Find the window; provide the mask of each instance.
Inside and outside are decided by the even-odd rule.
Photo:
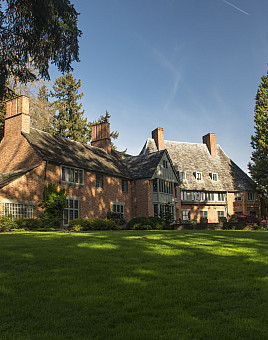
[[[13,203],[9,202],[7,203],[3,203],[3,209],[4,215],[9,216],[12,220],[22,218],[33,218],[33,207],[34,207],[33,203]]]
[[[157,179],[153,179],[153,192],[158,192],[158,180]]]
[[[220,221],[221,218],[225,217],[225,212],[223,211],[217,211],[218,219],[219,223]]]
[[[121,217],[124,217],[125,209],[125,203],[123,202],[112,202],[112,208],[113,212],[121,215]]]
[[[219,202],[224,201],[225,201],[226,195],[225,197],[225,193],[218,193],[218,201],[221,201]]]
[[[96,187],[99,188],[103,188],[103,175],[99,174],[96,174]]]
[[[168,167],[168,162],[165,160],[163,160],[163,167],[167,169]]]
[[[202,172],[196,172],[195,174],[196,180],[202,180]]]
[[[186,172],[181,172],[180,170],[179,175],[180,180],[186,180]]]
[[[84,184],[84,173],[82,169],[79,169],[70,167],[62,166],[61,169],[61,180],[64,182],[72,184],[80,184],[80,185]]]
[[[154,216],[157,217],[159,216],[158,205],[159,204],[154,204],[153,206],[154,212]]]
[[[170,220],[168,221],[173,221],[174,219],[174,206],[169,204],[160,204],[160,214],[159,215],[163,218]],[[159,211],[159,210],[157,207],[158,211]]]
[[[169,182],[161,179],[159,181],[159,192],[169,194],[174,194],[174,184],[173,182]],[[155,189],[157,189],[157,182],[153,182],[153,191],[155,192],[154,188]],[[155,181],[154,179],[153,181]]]
[[[242,199],[242,193],[241,192],[237,192],[234,194],[235,200],[236,201],[241,201]]]
[[[182,210],[182,219],[183,221],[190,220],[190,210],[188,209],[184,209],[186,210]]]
[[[127,193],[128,193],[128,181],[123,179],[122,178],[122,183],[121,181],[122,187],[122,192]]]
[[[214,201],[214,193],[212,192],[206,192],[205,197],[206,201]]]
[[[207,218],[208,212],[207,210],[200,210],[200,218]]]
[[[76,197],[67,197],[67,204],[65,209],[64,210],[64,219],[63,223],[64,225],[68,225],[70,221],[74,219],[79,218],[80,212],[79,214],[80,208],[80,199]]]
[[[256,192],[248,192],[248,201],[256,201]]]
[[[218,174],[216,173],[210,173],[211,180],[214,181],[218,181]]]

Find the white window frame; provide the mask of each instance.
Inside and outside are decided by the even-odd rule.
[[[195,172],[195,177],[197,181],[202,181],[202,172]]]
[[[7,200],[5,198],[2,202],[2,211],[5,216],[9,216],[12,220],[15,220],[21,218],[34,218],[34,209],[35,203],[31,201],[8,200]]]
[[[67,206],[64,210],[63,221],[63,225],[65,226],[69,225],[69,222],[74,219],[79,218],[80,218],[80,202],[81,198],[80,197],[72,196],[67,196],[66,198],[67,202]],[[71,200],[74,203],[70,204]],[[77,201],[77,209],[76,206],[75,201],[76,203]]]
[[[124,219],[125,213],[125,202],[112,201],[112,212],[120,214]]]
[[[218,182],[218,174],[216,173],[210,173],[211,180],[216,182],[217,180]]]
[[[182,220],[185,221],[189,221],[190,219],[190,214],[191,210],[189,209],[182,209]],[[187,213],[187,217],[186,215]]]

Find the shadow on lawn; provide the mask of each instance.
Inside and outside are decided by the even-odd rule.
[[[53,320],[49,319],[49,306],[52,300],[61,301],[52,314],[56,318],[57,313],[63,314],[63,325],[72,324],[69,314],[77,314],[83,327],[78,328],[75,321],[72,329],[63,327],[63,335],[77,334],[78,338],[86,337],[89,331],[93,339],[122,339],[117,335],[124,331],[124,338],[138,339],[151,338],[146,336],[148,328],[153,335],[155,329],[158,333],[152,338],[168,339],[264,339],[267,334],[266,319],[268,292],[267,284],[268,268],[267,262],[268,248],[268,233],[227,231],[222,232],[192,231],[113,231],[109,232],[70,233],[31,233],[15,235],[4,235],[0,256],[8,262],[6,266],[0,265],[1,272],[8,276],[16,274],[20,286],[20,274],[25,275],[29,272],[29,285],[33,286],[32,291],[23,292],[28,298],[36,290],[47,291],[41,309],[43,327],[49,327],[48,321],[53,324]],[[43,281],[38,279],[41,274],[45,275]],[[58,292],[55,280],[62,294]],[[37,281],[39,286],[35,287]]]

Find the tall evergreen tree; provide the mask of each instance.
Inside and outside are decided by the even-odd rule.
[[[258,186],[259,190],[261,190],[266,197],[268,197],[268,69],[267,72],[267,76],[263,75],[261,78],[261,82],[258,89],[256,97],[256,101],[254,114],[255,132],[253,136],[251,136],[251,145],[253,149],[251,160],[248,166],[250,173],[252,177],[256,182]]]
[[[48,132],[49,131],[49,127],[51,116],[53,111],[53,107],[51,101],[50,103],[49,98],[50,94],[47,87],[44,83],[41,87],[39,87],[37,96],[31,98],[30,107],[31,122],[31,126],[40,130]]]
[[[83,97],[83,93],[79,93],[79,89],[81,85],[80,78],[77,82],[71,73],[66,74],[56,79],[53,86],[53,90],[51,94],[56,100],[53,104],[55,112],[51,118],[50,128],[50,132],[57,135],[73,140],[80,142],[85,143],[89,142],[90,138],[89,133],[89,124],[87,123],[87,119],[83,117],[84,110],[81,110],[82,104],[77,102]]]
[[[78,39],[82,32],[77,28],[78,14],[69,0],[0,0],[0,7],[0,100],[4,94],[9,77],[14,77],[23,83],[34,80],[40,77],[45,79],[49,79],[49,65],[54,63],[60,72],[68,72],[72,71],[71,63],[74,61],[79,61],[78,52]],[[38,74],[31,71],[28,65],[32,65]]]

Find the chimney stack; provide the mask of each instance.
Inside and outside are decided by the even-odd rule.
[[[15,135],[21,134],[21,132],[30,133],[30,126],[29,103],[29,98],[23,95],[16,98],[10,100],[6,102],[6,115],[5,120],[4,137],[11,137]]]
[[[164,144],[164,132],[163,128],[156,128],[156,129],[152,131],[152,137],[154,140],[158,150],[161,151],[159,150],[163,150],[165,149]]]
[[[203,144],[206,144],[211,156],[212,157],[216,157],[216,148],[215,137],[215,133],[208,133],[207,135],[203,136]]]
[[[104,149],[107,153],[111,153],[111,148],[110,129],[110,124],[107,122],[103,123],[102,123],[92,126],[91,133],[92,134],[91,138],[91,146],[98,147]]]

